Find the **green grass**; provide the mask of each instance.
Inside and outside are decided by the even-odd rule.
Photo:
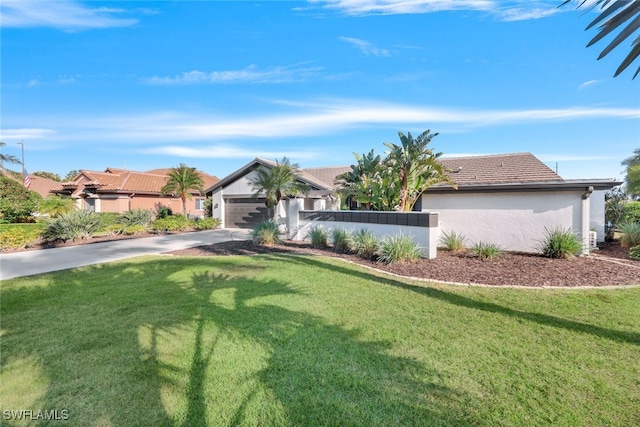
[[[224,426],[229,425],[295,426],[489,425],[619,426],[638,425],[640,401],[640,289],[570,291],[473,288],[415,284],[370,273],[359,267],[326,257],[264,256],[243,257],[148,257],[1,282],[2,344],[0,382],[2,410],[68,410],[70,425]]]

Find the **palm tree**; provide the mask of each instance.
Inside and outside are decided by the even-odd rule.
[[[640,197],[640,148],[636,148],[633,155],[627,158],[620,163],[624,166],[626,166],[626,176],[625,180],[626,184],[626,191],[630,196],[635,198]]]
[[[417,200],[427,188],[437,183],[444,182],[453,183],[446,174],[446,168],[436,160],[443,154],[434,152],[427,146],[438,133],[433,134],[427,130],[414,139],[410,132],[405,136],[402,132],[398,132],[401,144],[384,143],[390,150],[386,159],[388,165],[399,184],[400,195],[398,207],[400,211],[411,211]]]
[[[7,155],[0,153],[0,167],[2,167],[4,162],[16,164],[21,164],[21,161],[16,157],[12,155]],[[7,145],[5,143],[0,141],[0,147]]]
[[[598,59],[602,58],[619,45],[620,43],[640,29],[640,1],[618,0],[596,0],[587,6],[589,10],[600,5],[601,12],[584,30],[588,30],[597,24],[602,23],[599,27],[599,33],[588,43],[587,47],[591,46],[603,38],[616,30],[620,29],[618,34],[599,55]],[[622,72],[634,61],[640,56],[640,35],[631,42],[632,48],[615,72],[614,77],[618,76]],[[582,7],[588,0],[579,0],[578,8]],[[634,74],[633,79],[640,73],[640,65]],[[571,0],[565,0],[561,5],[562,6],[573,1]]]
[[[192,198],[192,191],[204,192],[204,182],[196,168],[189,167],[181,162],[179,167],[171,169],[167,176],[167,181],[161,190],[163,194],[172,194],[176,195],[181,199],[183,215],[187,218],[186,200]]]
[[[375,155],[373,149],[367,154],[361,155],[357,153],[353,153],[358,164],[351,165],[351,171],[346,172],[336,177],[336,182],[340,184],[342,188],[342,192],[346,197],[351,196],[353,199],[362,204],[363,209],[368,210],[372,208],[374,197],[374,185],[378,180],[381,170],[381,160],[380,155]]]
[[[75,201],[68,197],[61,197],[57,195],[50,195],[40,201],[38,211],[42,214],[48,214],[51,218],[55,218],[61,215],[72,211],[76,209]]]
[[[256,170],[256,175],[248,180],[252,185],[254,193],[252,197],[265,197],[265,204],[270,212],[271,218],[275,220],[275,208],[284,196],[296,196],[300,194],[308,194],[309,190],[309,186],[298,180],[298,176],[301,172],[297,164],[291,164],[287,157],[283,157],[282,161],[276,160],[275,165],[271,167],[261,167]]]

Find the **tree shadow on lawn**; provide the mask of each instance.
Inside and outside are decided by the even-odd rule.
[[[480,301],[454,293],[431,287],[413,285],[377,275],[365,272],[358,268],[344,268],[335,263],[326,263],[320,257],[302,256],[290,256],[291,261],[300,263],[318,268],[323,268],[349,275],[355,275],[366,280],[374,281],[383,284],[405,289],[458,306],[519,318],[543,325],[592,335],[618,342],[640,345],[640,333],[621,331],[566,319],[555,316],[538,313],[533,313],[514,309],[490,302]]]
[[[431,372],[410,358],[389,355],[391,342],[362,340],[358,331],[329,323],[326,319],[279,305],[286,300],[306,297],[287,282],[261,279],[261,262],[240,265],[222,259],[174,258],[166,262],[153,259],[96,266],[40,277],[50,281],[42,286],[20,286],[18,281],[2,288],[3,349],[1,371],[4,387],[4,409],[67,410],[71,425],[127,425],[182,426],[256,424],[271,425],[419,425],[464,423],[463,396],[437,384],[438,372]],[[9,386],[23,387],[34,375],[37,370],[40,390],[7,390]],[[6,384],[6,376],[23,379]]]

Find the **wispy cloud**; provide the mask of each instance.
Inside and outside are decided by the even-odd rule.
[[[582,90],[588,87],[598,83],[601,81],[599,80],[590,80],[581,84],[578,88],[578,90]]]
[[[188,84],[215,84],[238,83],[286,83],[299,81],[303,81],[315,76],[324,69],[321,67],[304,67],[302,63],[288,66],[280,66],[262,70],[253,65],[240,70],[232,70],[205,72],[196,70],[183,73],[173,77],[160,77],[156,76],[145,79],[146,83],[157,85]]]
[[[335,10],[341,13],[352,16],[373,15],[418,14],[423,14],[447,11],[472,11],[489,13],[505,21],[512,21],[544,18],[559,12],[556,2],[544,0],[533,1],[511,0],[380,0],[308,0],[311,5],[318,5],[324,8]]]
[[[218,140],[223,141],[249,139],[257,141],[282,138],[315,137],[322,135],[337,135],[345,130],[384,127],[404,128],[430,123],[439,127],[446,125],[453,132],[485,127],[601,119],[640,119],[640,108],[577,108],[518,110],[477,110],[431,107],[384,103],[368,100],[323,100],[305,103],[287,102],[272,103],[271,113],[224,116],[217,116],[170,112],[142,115],[122,115],[87,117],[77,114],[67,117],[52,117],[47,120],[39,119],[38,129],[9,129],[2,132],[3,137],[20,135],[26,139],[46,139],[54,141],[81,142],[122,141],[128,144],[177,144],[189,142]]]
[[[339,39],[346,42],[350,44],[358,49],[366,55],[371,55],[383,57],[389,57],[390,53],[388,50],[376,47],[369,42],[361,39],[348,37],[339,37]]]
[[[77,2],[69,0],[41,1],[5,0],[0,6],[0,27],[50,27],[73,31],[93,29],[130,26],[136,24],[139,20],[130,18],[122,18],[115,16],[126,12],[122,9],[116,8],[90,8]]]
[[[0,129],[0,139],[4,142],[27,140],[42,139],[46,139],[55,135],[56,131],[52,129],[34,128],[17,128],[15,129]]]

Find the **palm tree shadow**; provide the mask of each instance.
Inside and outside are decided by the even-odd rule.
[[[289,257],[290,261],[300,263],[318,268],[322,268],[350,275],[355,275],[363,279],[408,290],[458,306],[504,315],[525,320],[543,325],[596,336],[618,342],[640,345],[640,333],[625,331],[620,331],[540,313],[534,313],[514,309],[493,303],[474,299],[440,289],[423,286],[413,285],[366,272],[358,269],[346,268],[334,263],[329,264],[318,257]]]

